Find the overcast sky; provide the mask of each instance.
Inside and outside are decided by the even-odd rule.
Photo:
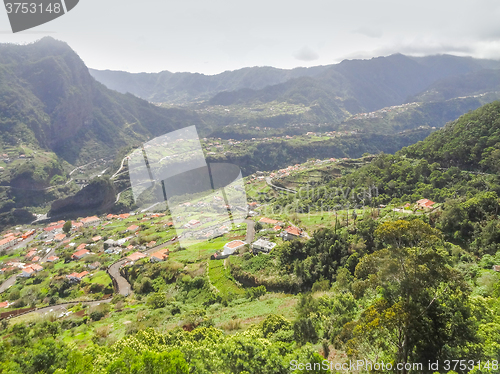
[[[238,0],[188,0],[178,1],[152,0],[82,0],[70,13],[51,22],[17,34],[12,34],[6,12],[0,9],[0,41],[20,43],[34,41],[46,35],[65,41],[76,51],[90,68],[122,70],[133,72],[184,71],[212,74],[249,66],[271,66],[283,68],[332,64],[347,58],[367,58],[399,52],[404,54],[423,55],[443,53],[500,59],[500,0],[421,0],[417,1],[369,0],[311,0],[307,1],[255,0],[245,2]]]

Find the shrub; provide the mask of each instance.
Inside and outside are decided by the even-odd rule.
[[[104,313],[101,311],[94,311],[90,313],[90,317],[92,321],[97,321],[101,320],[104,316]]]
[[[254,287],[246,289],[245,294],[246,292],[246,297],[252,300],[257,299],[261,296],[265,295],[267,291],[265,286],[264,285],[260,285],[262,286]]]
[[[151,306],[154,309],[162,308],[166,306],[166,298],[164,293],[160,292],[151,293],[147,300],[147,305]]]

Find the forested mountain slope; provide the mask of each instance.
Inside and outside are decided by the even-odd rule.
[[[444,166],[456,166],[469,169],[477,169],[485,172],[496,173],[500,170],[500,101],[495,101],[463,116],[447,125],[424,140],[402,150],[401,153],[409,157],[426,159],[430,162],[439,162]]]

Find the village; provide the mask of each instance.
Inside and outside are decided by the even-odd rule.
[[[227,241],[220,247],[214,243],[210,258],[221,259],[246,251],[268,254],[277,244],[277,240],[290,240],[307,236],[303,230],[290,224],[264,217],[245,220],[242,224],[232,227],[228,224],[208,232],[202,229],[202,222],[194,218],[176,231],[171,218],[162,213],[141,213],[131,212],[119,214],[109,214],[101,216],[91,216],[69,221],[60,220],[43,225],[17,227],[2,234],[0,242],[0,292],[2,296],[0,307],[9,310],[25,306],[16,301],[17,292],[10,292],[12,288],[20,288],[34,283],[49,286],[55,282],[66,282],[73,291],[68,296],[56,301],[46,297],[38,306],[77,300],[95,300],[108,297],[114,292],[127,295],[132,291],[123,276],[121,269],[135,264],[148,262],[155,263],[167,261],[172,251],[185,250],[178,240],[184,236],[194,241],[187,250],[196,251],[195,244],[216,238]],[[254,202],[248,205],[248,210],[257,208],[258,204]],[[256,226],[258,239],[254,240],[254,225]],[[240,232],[244,235],[237,236],[236,232]]]

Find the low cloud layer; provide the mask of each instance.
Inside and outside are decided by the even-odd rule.
[[[500,59],[500,2],[496,0],[421,0],[417,2],[405,2],[390,0],[311,0],[277,0],[273,1],[255,0],[249,3],[219,0],[210,3],[202,0],[192,0],[188,2],[170,2],[148,0],[139,8],[135,0],[86,0],[66,16],[61,17],[50,23],[50,29],[56,33],[51,36],[66,42],[77,51],[86,64],[92,68],[150,72],[166,70],[200,72],[210,74],[251,66],[273,66],[282,68],[334,64],[346,58],[368,58],[397,53],[413,55],[439,54],[443,53]],[[44,33],[35,28],[29,33],[9,34],[0,32],[0,42],[26,43],[41,38]],[[6,12],[0,12],[0,30],[10,30]]]
[[[294,58],[301,61],[313,61],[318,59],[319,57],[318,53],[313,50],[309,47],[305,46],[302,48],[297,52],[293,55]]]

